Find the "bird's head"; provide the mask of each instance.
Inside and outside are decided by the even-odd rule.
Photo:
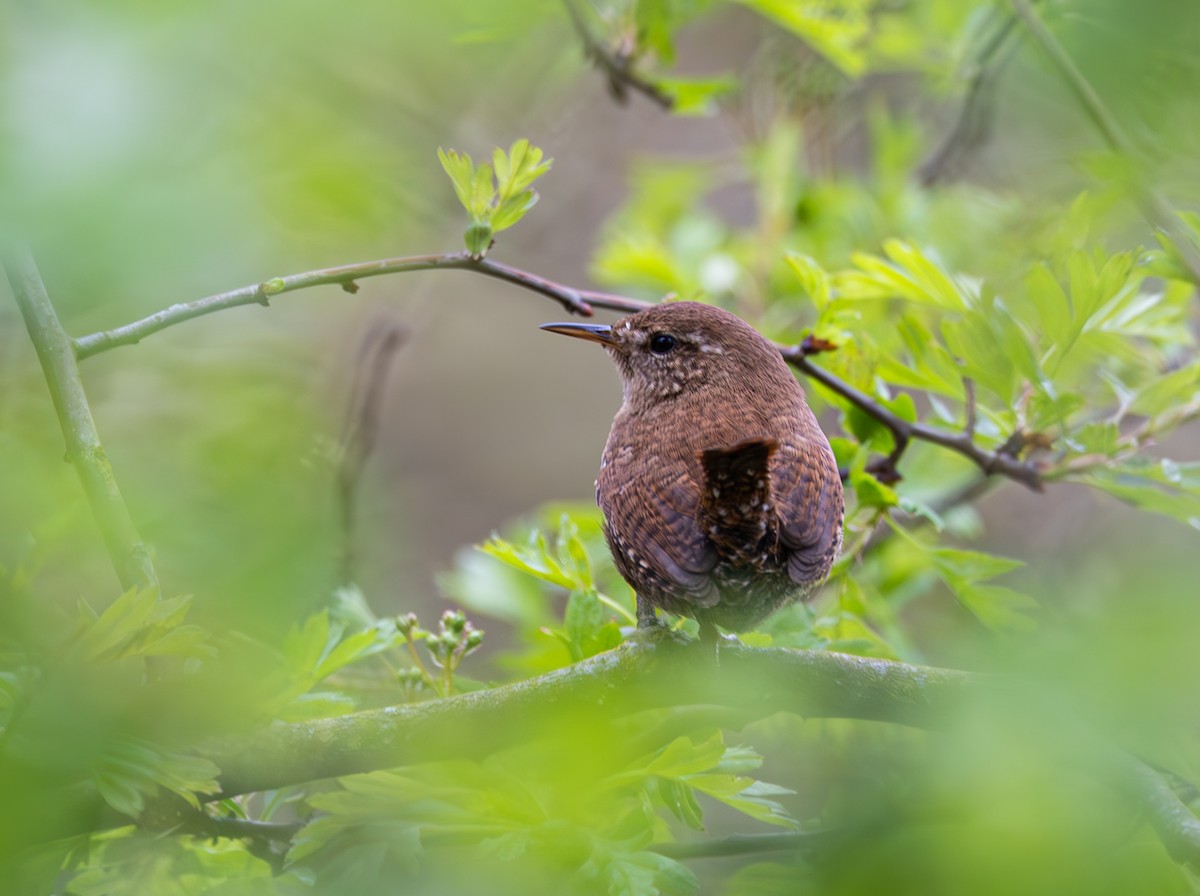
[[[749,390],[778,387],[781,377],[796,384],[777,350],[743,320],[720,308],[696,302],[675,302],[653,306],[608,325],[569,323],[547,323],[541,329],[599,343],[610,353],[622,377],[626,404],[635,407],[648,407],[702,390],[719,389],[735,396]]]

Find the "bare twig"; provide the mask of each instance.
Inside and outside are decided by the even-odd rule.
[[[570,313],[591,317],[594,307],[622,311],[635,311],[646,307],[646,303],[602,292],[578,290],[487,258],[478,259],[462,253],[391,258],[322,269],[270,279],[234,290],[171,306],[137,321],[109,330],[94,333],[74,339],[76,357],[83,359],[118,346],[135,344],[147,336],[182,322],[226,309],[253,304],[267,305],[275,295],[321,285],[349,286],[364,278],[417,271],[454,269],[469,271],[509,282],[546,296],[558,302]]]
[[[1125,158],[1135,159],[1140,155],[1137,148],[1089,82],[1028,0],[1009,0],[1015,15],[1047,55],[1079,102],[1085,113],[1110,149]],[[1168,234],[1193,282],[1200,284],[1200,249],[1182,224],[1176,213],[1159,193],[1139,175],[1134,183],[1138,203],[1148,221]]]
[[[988,475],[1002,475],[1015,480],[1035,491],[1042,490],[1042,473],[1036,465],[1019,459],[1014,451],[1005,450],[1005,446],[993,451],[982,448],[966,433],[951,433],[922,423],[905,420],[864,393],[856,389],[808,360],[809,351],[802,345],[781,348],[784,359],[805,374],[882,423],[892,434],[895,447],[889,455],[871,471],[886,481],[888,477],[896,477],[896,464],[910,441],[915,439],[932,443],[956,452],[969,459]]]
[[[157,575],[147,549],[139,536],[117,484],[97,431],[79,373],[70,338],[58,319],[32,256],[25,247],[8,247],[3,263],[12,291],[39,359],[57,414],[66,445],[66,459],[74,465],[104,540],[110,558],[123,588],[158,587]]]
[[[626,103],[630,91],[641,93],[663,109],[670,110],[674,104],[674,98],[655,84],[636,73],[632,68],[633,58],[630,52],[614,53],[589,28],[577,0],[563,0],[574,27],[583,45],[586,56],[602,69],[607,78],[610,92],[619,103]]]

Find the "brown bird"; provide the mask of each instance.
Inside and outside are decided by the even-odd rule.
[[[799,385],[776,348],[741,319],[719,308],[690,301],[658,305],[625,318],[611,326],[554,322],[541,328],[602,344],[615,362],[623,382],[623,402],[613,422],[596,484],[596,497],[605,519],[604,531],[618,570],[636,592],[639,627],[655,625],[656,608],[696,618],[704,640],[716,638],[716,625],[734,631],[748,629],[784,605],[802,597],[826,578],[842,543],[843,495],[837,464]]]

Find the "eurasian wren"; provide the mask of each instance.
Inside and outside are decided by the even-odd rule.
[[[838,468],[829,445],[805,399],[804,392],[777,350],[743,320],[721,309],[692,301],[658,305],[627,317],[610,326],[570,323],[545,324],[543,329],[600,343],[614,360],[623,380],[623,402],[612,424],[596,484],[596,497],[605,519],[604,531],[618,570],[636,592],[639,626],[654,625],[657,608],[698,619],[703,638],[715,637],[715,625],[737,632],[753,626],[777,609],[804,596],[827,576],[842,542],[843,494]]]

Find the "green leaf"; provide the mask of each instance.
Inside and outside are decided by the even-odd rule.
[[[487,222],[490,218],[490,211],[496,199],[496,193],[492,168],[488,163],[480,165],[475,171],[470,186],[468,210],[474,221]]]
[[[669,777],[678,777],[705,771],[714,768],[723,758],[725,751],[722,733],[716,730],[707,740],[697,743],[687,736],[679,737],[657,752],[645,768],[645,773]]]
[[[86,627],[74,646],[81,656],[90,660],[100,659],[103,655],[115,653],[120,646],[136,635],[142,626],[148,619],[158,599],[157,590],[133,588],[118,597],[94,622]],[[85,605],[80,609],[88,615],[92,612]]]
[[[895,490],[881,482],[872,475],[860,470],[855,470],[850,473],[849,484],[853,489],[859,506],[885,509],[896,506],[901,502]]]
[[[378,629],[371,628],[346,637],[324,655],[313,671],[313,676],[316,681],[320,681],[339,669],[372,654],[386,647]]]
[[[1083,453],[1094,454],[1113,455],[1119,450],[1120,428],[1114,423],[1106,422],[1104,423],[1089,423],[1072,433],[1071,440],[1075,449]]]
[[[687,826],[695,830],[703,830],[703,812],[690,785],[669,778],[657,778],[657,792],[659,798],[669,811]]]
[[[475,168],[471,156],[465,153],[459,153],[452,149],[448,151],[438,148],[438,157],[443,169],[450,179],[456,194],[464,209],[473,213],[472,201],[475,177]]]
[[[122,735],[104,747],[93,771],[93,780],[105,801],[117,811],[135,818],[143,809],[147,798],[155,795],[160,787],[176,794],[197,810],[200,805],[197,794],[210,794],[220,791],[216,779],[220,771],[211,761],[198,757],[164,750],[147,741]]]
[[[1001,633],[1034,631],[1037,627],[1036,622],[1028,613],[1037,608],[1037,603],[1031,597],[1001,586],[974,583],[950,577],[945,581],[960,603],[988,628]]]
[[[1200,401],[1200,361],[1194,360],[1176,370],[1155,376],[1139,389],[1130,406],[1130,412],[1154,418],[1171,411],[1183,405]]]
[[[770,797],[794,794],[791,790],[767,783],[746,778],[737,778],[728,775],[698,774],[687,777],[687,782],[697,790],[754,819],[769,824],[786,827],[796,827],[796,822],[779,802]]]
[[[1022,567],[1024,562],[977,551],[940,547],[928,549],[928,555],[939,572],[945,576],[970,581],[989,579]]]
[[[607,640],[601,631],[607,620],[602,606],[595,591],[591,589],[573,590],[568,599],[564,619],[564,625],[573,658],[577,661],[600,652],[603,648],[597,646]]]
[[[619,851],[610,854],[610,858],[604,870],[609,892],[613,896],[659,896],[663,893],[679,896],[693,893],[699,886],[698,880],[688,868],[677,861],[656,853],[646,852],[636,852],[630,853]]]
[[[812,257],[797,252],[789,252],[786,257],[786,262],[799,279],[802,287],[818,310],[824,309],[830,302],[833,294],[830,277]]]
[[[581,583],[553,557],[547,551],[544,537],[535,529],[531,534],[531,546],[524,548],[520,547],[496,535],[478,548],[483,552],[515,568],[555,585],[569,589],[580,587]]]
[[[1147,458],[1136,458],[1119,464],[1095,470],[1080,478],[1085,482],[1135,507],[1167,516],[1196,529],[1200,529],[1200,462],[1181,463],[1168,460],[1157,461]]]

